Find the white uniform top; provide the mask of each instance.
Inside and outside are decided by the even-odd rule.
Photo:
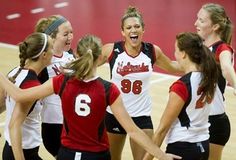
[[[32,107],[24,122],[22,126],[22,145],[23,149],[31,149],[40,146],[41,142],[42,142],[41,135],[41,119],[40,114],[42,107],[41,103],[37,100],[36,102]],[[4,135],[7,142],[11,145],[10,137],[8,128],[11,117],[15,106],[15,102],[11,97],[7,96],[6,101],[6,117]],[[37,76],[35,72],[31,70],[22,69],[16,79],[16,81],[15,85],[19,87],[24,81],[35,81],[39,85],[40,83],[37,78]],[[9,77],[12,77],[17,72],[19,67],[17,67],[8,74]]]
[[[119,42],[114,45],[113,52],[109,58],[109,61],[111,73],[111,79],[117,86],[121,92],[122,98],[127,111],[131,117],[145,116],[149,116],[151,112],[151,99],[149,94],[150,80],[151,75],[153,70],[152,63],[154,61],[155,55],[152,44],[146,43],[142,43],[142,48],[139,54],[135,57],[129,56],[124,47],[123,42]],[[111,113],[110,107],[106,110]]]
[[[63,116],[61,106],[61,100],[59,96],[55,94],[53,94],[43,99],[43,106],[44,106],[42,110],[42,121],[45,123],[63,124]],[[67,52],[63,52],[63,54],[61,57],[53,56],[51,62],[51,66],[50,64],[47,68],[48,79],[49,78],[55,77],[55,76],[60,74],[60,66],[64,66],[65,64],[70,62],[75,59],[74,58],[73,55]]]
[[[225,101],[224,94],[226,86],[227,83],[225,78],[224,78],[222,74],[221,74],[218,80],[217,91],[214,97],[212,104],[210,115],[219,115],[225,113],[226,104]],[[227,44],[222,41],[218,41],[208,48],[215,54],[215,58],[218,63],[220,63],[219,57],[222,52],[222,51],[226,50],[232,53],[233,55],[233,49]],[[233,58],[232,60],[232,66],[233,64]]]
[[[167,144],[177,142],[188,142],[193,143],[203,141],[209,139],[209,133],[208,129],[210,125],[208,121],[208,117],[210,112],[210,105],[206,103],[203,107],[201,107],[197,108],[198,105],[196,103],[202,95],[197,95],[197,90],[198,90],[201,79],[201,73],[199,72],[192,72],[187,74],[182,77],[172,85],[170,90],[175,92],[182,97],[180,93],[187,89],[188,96],[186,97],[184,106],[183,107],[178,117],[173,123],[166,137]],[[179,86],[177,92],[174,88],[173,90],[174,86],[176,89],[176,86]]]
[[[217,90],[214,96],[214,98],[211,104],[212,108],[211,106],[211,110],[210,115],[217,115],[225,113],[225,108],[226,106],[224,96],[223,96],[221,91],[220,90],[218,84],[216,90]]]

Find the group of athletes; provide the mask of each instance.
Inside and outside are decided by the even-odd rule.
[[[127,133],[130,138],[130,146],[134,160],[150,160],[154,158],[165,160],[181,159],[186,160],[221,160],[223,149],[230,136],[230,123],[225,110],[225,103],[224,92],[227,84],[232,86],[236,96],[236,76],[233,66],[233,50],[231,46],[232,32],[232,24],[222,5],[211,3],[207,3],[200,8],[195,24],[196,32],[184,32],[176,34],[175,49],[175,62],[167,57],[157,45],[142,41],[145,25],[141,14],[136,7],[129,6],[121,19],[121,33],[125,40],[103,45],[101,39],[94,35],[86,35],[78,41],[76,50],[72,53],[71,48],[73,37],[73,31],[71,23],[64,17],[60,15],[53,15],[49,17],[40,19],[35,26],[35,32],[29,35],[19,45],[19,53],[20,65],[10,71],[6,77],[0,73],[0,106],[2,113],[6,108],[6,117],[4,135],[6,141],[2,156],[2,160],[42,160],[38,153],[42,141],[48,152],[58,160],[121,160]],[[155,65],[169,73],[177,73],[182,76],[170,86],[167,104],[155,132],[151,117],[152,100],[149,94],[150,79]],[[111,80],[101,79],[96,73],[97,67],[109,62]],[[165,138],[167,144],[165,153],[160,148]]]

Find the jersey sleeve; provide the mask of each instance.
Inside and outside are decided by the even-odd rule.
[[[54,92],[55,94],[59,94],[60,89],[65,76],[62,74],[59,75],[52,78],[54,79],[52,79]]]
[[[184,101],[185,103],[187,100],[189,95],[188,92],[186,85],[181,81],[179,80],[175,82],[171,85],[169,93],[170,92],[174,92],[181,97]]]
[[[24,89],[29,88],[40,85],[42,84],[37,80],[29,80],[24,82],[23,82],[20,87],[20,88]]]
[[[151,44],[152,46],[152,57],[153,55],[152,62],[152,66],[157,60],[155,48],[153,44]]]
[[[116,85],[112,83],[110,88],[109,93],[110,94],[109,97],[109,105],[112,105],[116,99],[117,99],[120,94],[120,92]]]
[[[220,55],[223,51],[227,51],[231,52],[232,55],[233,53],[233,49],[228,45],[224,43],[220,45],[219,46],[216,51],[216,55],[215,56],[217,61],[219,61],[219,57]]]

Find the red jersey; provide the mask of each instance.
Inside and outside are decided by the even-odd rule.
[[[108,139],[104,123],[104,118],[107,106],[112,104],[116,100],[120,93],[117,87],[112,83],[104,80],[98,77],[92,79],[87,81],[81,81],[71,77],[65,84],[62,94],[61,93],[62,108],[64,119],[63,128],[61,137],[61,141],[62,145],[68,148],[76,150],[83,151],[97,152],[104,151],[109,149]],[[60,75],[53,78],[53,82],[54,92],[58,95],[60,91],[65,77],[64,75]]]

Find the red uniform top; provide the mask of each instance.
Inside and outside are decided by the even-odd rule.
[[[74,78],[70,78],[65,84],[63,91],[61,95],[62,105],[62,109],[64,117],[63,129],[61,137],[61,141],[62,145],[68,148],[81,151],[98,152],[108,150],[109,146],[108,139],[104,123],[104,117],[106,110],[107,106],[112,104],[116,100],[120,93],[117,87],[112,83],[104,80],[98,77],[97,77],[87,81],[81,81]],[[65,75],[60,75],[53,78],[53,82],[54,92],[59,95],[64,79]]]

